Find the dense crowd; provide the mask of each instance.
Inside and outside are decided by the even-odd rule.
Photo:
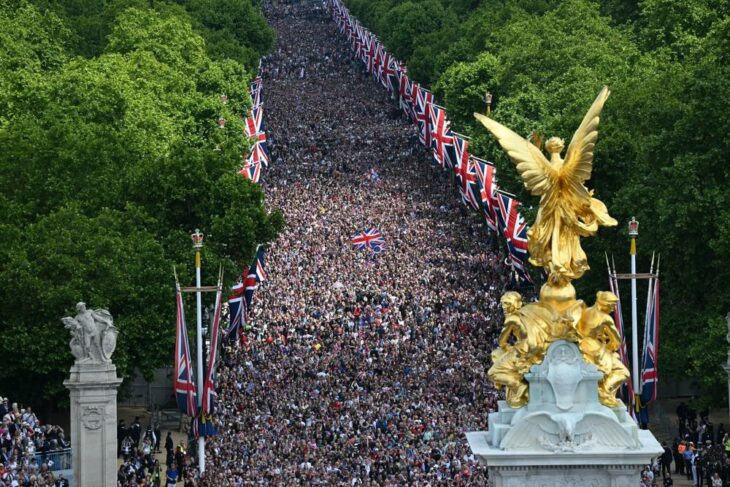
[[[20,408],[17,403],[10,403],[8,397],[0,397],[0,417],[2,421],[0,428],[0,487],[68,487],[68,481],[61,475],[56,475],[52,472],[53,462],[53,454],[62,451],[70,446],[61,427],[42,423],[30,407]]]
[[[486,230],[475,215],[465,210],[449,178],[430,162],[410,122],[401,117],[397,107],[352,57],[321,4],[295,5],[279,1],[275,7],[265,2],[264,10],[278,34],[278,47],[263,63],[264,104],[272,162],[262,181],[269,206],[282,210],[287,226],[267,254],[267,280],[255,296],[251,319],[252,328],[243,346],[228,348],[221,368],[218,416],[220,435],[209,440],[203,485],[221,487],[263,483],[275,485],[484,485],[487,473],[470,452],[463,432],[486,428],[487,413],[496,407],[497,394],[487,379],[491,351],[501,328],[499,298],[510,282],[501,256],[489,247]],[[351,236],[373,226],[385,236],[385,251],[378,255],[352,249]]]

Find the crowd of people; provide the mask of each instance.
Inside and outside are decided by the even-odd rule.
[[[53,454],[62,451],[70,446],[61,427],[54,425],[42,424],[30,406],[21,409],[16,402],[11,403],[7,397],[0,397],[0,417],[2,421],[0,428],[0,487],[68,487],[68,481],[61,475],[53,475]]]
[[[306,4],[281,2],[264,4],[264,10],[279,37],[276,50],[262,62],[265,110],[272,163],[261,179],[268,205],[282,210],[287,226],[267,252],[266,268],[268,279],[255,294],[249,331],[242,346],[228,346],[219,375],[220,385],[217,418],[220,434],[208,440],[204,486],[224,487],[264,483],[274,485],[485,485],[486,471],[470,452],[463,432],[486,429],[488,412],[496,408],[497,394],[487,377],[491,352],[501,328],[499,297],[511,285],[504,258],[490,246],[487,231],[476,214],[464,209],[455,187],[420,145],[414,127],[354,59],[320,2]],[[385,239],[385,250],[377,255],[352,249],[351,236],[375,226]]]
[[[663,478],[671,477],[672,465],[675,477],[682,476],[691,481],[693,485],[700,487],[730,487],[730,436],[725,430],[724,424],[719,424],[716,430],[709,417],[709,410],[705,409],[699,412],[682,402],[676,409],[678,429],[678,433],[671,447],[665,444],[665,451],[661,459]]]

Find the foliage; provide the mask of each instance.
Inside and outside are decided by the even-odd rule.
[[[730,128],[729,85],[730,21],[727,1],[644,0],[636,5],[613,1],[558,0],[443,0],[439,9],[429,1],[345,0],[352,12],[379,36],[389,50],[406,62],[413,78],[432,87],[438,100],[446,106],[455,130],[472,136],[473,152],[496,162],[501,187],[516,193],[530,219],[538,200],[525,192],[514,168],[494,141],[473,119],[472,112],[485,110],[484,93],[488,90],[494,94],[493,117],[525,136],[534,130],[545,136],[557,135],[569,139],[601,86],[608,84],[613,92],[603,112],[591,185],[620,223],[620,228],[600,230],[598,238],[585,240],[593,270],[577,283],[579,293],[591,303],[594,290],[606,288],[604,252],[616,255],[619,269],[628,269],[626,223],[634,214],[641,223],[639,244],[639,269],[648,269],[652,250],[662,253],[662,328],[660,344],[660,368],[674,377],[701,377],[700,386],[707,397],[722,398],[725,379],[721,370],[724,315],[730,308],[730,205],[727,132]],[[393,35],[406,29],[413,37]],[[627,285],[622,298],[628,302]]]
[[[192,273],[189,233],[199,227],[206,235],[205,280],[214,279],[219,264],[224,266],[230,281],[252,257],[257,245],[272,241],[283,224],[281,213],[266,211],[262,190],[238,174],[245,146],[242,115],[251,106],[248,91],[251,75],[239,61],[210,57],[204,40],[182,8],[173,4],[115,9],[107,27],[101,51],[88,57],[73,56],[86,38],[74,36],[61,17],[48,7],[44,10],[22,0],[3,0],[0,4],[0,38],[2,45],[0,83],[0,188],[1,234],[0,299],[0,334],[11,338],[0,342],[0,355],[16,358],[0,371],[0,378],[22,402],[65,396],[61,382],[72,360],[60,318],[73,313],[76,300],[84,300],[92,307],[109,307],[121,332],[114,359],[122,376],[128,379],[136,368],[148,378],[156,367],[171,363],[174,334],[174,284],[171,271],[176,265],[183,284],[190,284]],[[106,17],[111,14],[102,7],[89,13]],[[251,52],[260,55],[261,44],[252,44]],[[218,128],[217,118],[226,118],[225,128]],[[222,104],[220,94],[226,93],[230,102]]]

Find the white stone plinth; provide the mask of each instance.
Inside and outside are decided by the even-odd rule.
[[[648,430],[638,430],[638,437],[642,446],[636,449],[612,448],[574,452],[555,452],[538,449],[503,450],[492,447],[488,444],[486,432],[467,432],[467,438],[473,453],[489,470],[489,477],[494,487],[634,487],[638,485],[642,468],[651,463],[651,459],[661,454],[663,450]]]
[[[80,487],[116,486],[117,432],[117,389],[123,380],[116,377],[116,367],[110,363],[98,363],[82,364],[77,363],[71,368],[70,379],[63,382],[70,392],[70,432],[73,457],[74,486]]]
[[[529,384],[528,405],[517,409],[512,408],[504,401],[499,401],[498,411],[489,414],[489,431],[467,433],[467,439],[474,455],[489,468],[489,479],[495,487],[635,487],[640,481],[640,472],[653,458],[663,453],[663,449],[649,431],[639,429],[624,407],[608,408],[599,402],[597,382],[604,376],[595,366],[586,362],[575,343],[560,340],[551,344],[542,363],[534,366],[524,376]]]

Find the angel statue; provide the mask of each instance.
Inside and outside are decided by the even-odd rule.
[[[76,363],[111,363],[111,356],[115,349],[118,330],[114,327],[112,315],[106,309],[87,310],[85,302],[79,302],[76,307],[78,312],[75,317],[66,317],[62,318],[65,328],[70,330],[72,337],[70,344],[71,350],[76,359]]]
[[[605,204],[593,197],[593,190],[589,191],[583,184],[591,177],[594,149],[598,133],[599,115],[610,92],[605,86],[598,95],[573,137],[567,150],[565,160],[561,156],[565,142],[556,136],[547,140],[544,147],[550,154],[550,160],[546,158],[541,149],[508,128],[485,116],[475,113],[475,117],[494,135],[515,164],[526,188],[534,195],[541,197],[539,210],[535,222],[528,232],[528,246],[531,264],[548,269],[550,283],[561,286],[574,279],[580,278],[589,268],[586,255],[580,244],[580,237],[594,236],[599,226],[614,226],[618,222],[609,215]]]

